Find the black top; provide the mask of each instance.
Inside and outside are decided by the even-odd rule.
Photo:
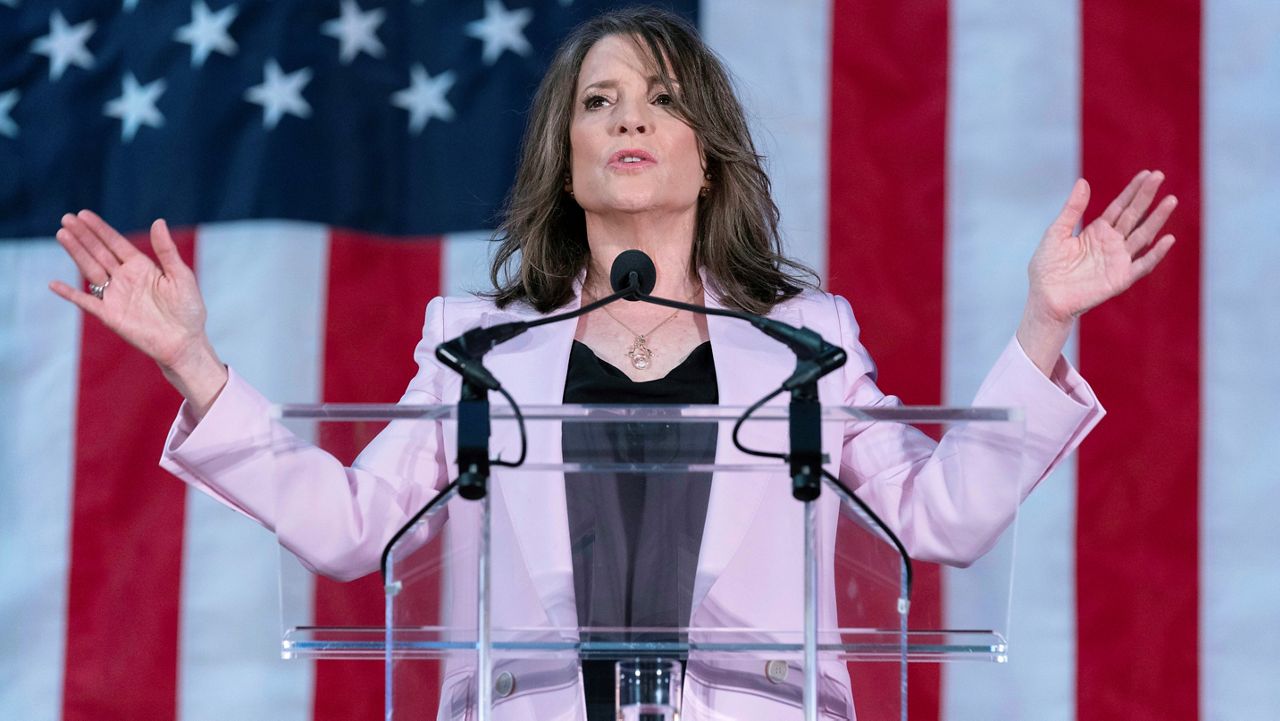
[[[672,627],[688,625],[692,605],[693,587],[711,485],[711,474],[565,473],[565,485],[579,626],[588,627]],[[641,382],[631,380],[621,370],[598,358],[587,345],[575,341],[571,351],[563,402],[609,404],[717,404],[718,394],[711,344],[703,342],[664,378]],[[645,423],[565,424],[561,439],[565,462],[594,460],[621,463],[651,463],[678,458],[712,463],[715,456],[717,425]],[[588,661],[582,663],[589,719],[614,718],[613,660]],[[583,635],[583,640],[623,640],[630,633]]]
[[[620,405],[638,403],[667,404],[718,404],[718,396],[714,360],[710,341],[701,343],[678,365],[662,378],[650,381],[633,381],[620,369],[596,356],[589,346],[575,340],[572,344],[563,403],[604,403]]]

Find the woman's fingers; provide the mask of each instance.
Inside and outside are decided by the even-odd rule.
[[[1076,180],[1062,209],[1052,225],[1058,228],[1064,238],[1071,236],[1086,209],[1090,196],[1090,187],[1085,179],[1081,178]]]
[[[171,276],[189,270],[185,263],[182,259],[169,231],[166,222],[162,219],[158,219],[151,225],[150,236],[152,246],[160,263],[161,268],[164,273]]]
[[[60,281],[53,281],[48,285],[54,293],[74,304],[85,312],[100,319],[101,301],[95,297],[71,287]]]
[[[1125,238],[1126,247],[1131,257],[1135,257],[1145,249],[1158,234],[1176,207],[1177,201],[1175,196],[1170,195],[1163,198],[1147,218]]]
[[[81,211],[75,216],[80,220],[90,229],[111,252],[123,263],[141,254],[132,244],[99,216],[91,210],[86,209]]]
[[[1143,170],[1137,174],[1117,197],[1113,200],[1099,217],[1109,225],[1115,226],[1124,210],[1131,203],[1139,188],[1149,175],[1151,171]]]
[[[1140,185],[1128,207],[1122,212],[1114,227],[1126,237],[1136,228],[1139,222],[1146,213],[1160,186],[1164,179],[1164,174],[1158,170],[1149,174]]]
[[[72,241],[82,249],[84,253],[93,259],[94,263],[90,268],[95,272],[85,273],[85,277],[92,282],[101,283],[114,273],[121,263],[119,259],[93,232],[85,223],[76,216],[71,214],[66,214],[62,217],[63,231],[67,232]]]
[[[55,234],[55,238],[73,260],[82,277],[92,282],[101,283],[107,279],[108,273],[102,265],[76,238],[67,228],[62,228]]]
[[[1174,244],[1175,240],[1174,235],[1166,234],[1146,253],[1133,261],[1131,272],[1131,283],[1135,282],[1150,273],[1167,254]]]

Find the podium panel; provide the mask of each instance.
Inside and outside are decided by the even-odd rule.
[[[820,410],[826,477],[816,501],[796,501],[787,462],[745,452],[735,444],[734,424],[744,409],[719,406],[527,406],[525,459],[518,467],[492,466],[484,498],[468,500],[455,485],[422,495],[427,508],[403,508],[403,529],[385,528],[384,574],[385,616],[380,624],[361,622],[317,625],[307,617],[307,571],[287,554],[282,560],[283,642],[286,657],[377,659],[385,662],[387,718],[420,718],[426,708],[442,719],[575,718],[612,683],[614,662],[636,659],[675,659],[683,671],[680,718],[906,719],[906,663],[1005,659],[1012,543],[997,541],[1014,522],[1026,479],[1016,412],[1000,409],[826,407]],[[391,423],[382,437],[436,438],[439,456],[452,465],[457,433],[454,406],[281,406],[286,423]],[[981,603],[965,604],[966,617],[936,616],[913,624],[909,584],[929,562],[970,564],[967,569],[984,596]],[[748,450],[786,452],[787,406],[761,408],[739,430],[737,441]],[[492,406],[491,457],[510,461],[520,456],[521,436],[511,408]],[[962,458],[976,447],[1008,457],[1000,477],[964,476]],[[917,559],[909,567],[890,528]],[[931,453],[939,429],[948,435],[937,453]]]

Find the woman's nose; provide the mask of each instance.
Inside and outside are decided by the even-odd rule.
[[[623,101],[618,106],[618,111],[616,131],[621,135],[634,134],[645,134],[652,129],[652,125],[648,105],[642,102]]]

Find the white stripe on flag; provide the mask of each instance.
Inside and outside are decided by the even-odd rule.
[[[496,248],[496,243],[489,242],[494,232],[487,229],[449,234],[443,237],[441,253],[441,291],[443,295],[466,295],[491,289],[488,273],[493,252]]]
[[[788,254],[810,265],[825,278],[827,253],[828,149],[831,28],[832,9],[828,0],[816,0],[800,3],[779,3],[768,0],[703,0],[700,7],[702,36],[727,64],[734,76],[738,93],[747,110],[758,151],[767,156],[767,168],[773,183],[774,197],[781,211],[783,235]]]
[[[1280,266],[1280,67],[1280,4],[1235,0],[1208,0],[1204,6],[1204,215],[1203,444],[1201,488],[1201,716],[1206,719],[1274,718],[1280,706],[1280,687],[1274,683],[1276,650],[1280,645],[1276,610],[1280,605],[1280,533],[1274,514],[1280,503],[1280,471],[1271,450],[1280,436],[1280,363],[1280,286],[1276,276]]]
[[[0,545],[0,649],[0,707],[9,716],[37,721],[54,721],[61,716],[71,512],[78,367],[81,328],[80,311],[48,290],[47,283],[57,278],[77,288],[80,276],[64,251],[50,239],[0,241],[0,265],[6,277],[0,288],[0,408],[6,417],[0,421],[0,498],[4,499],[0,512],[3,541]]]
[[[280,554],[274,535],[192,488],[187,495],[180,624],[179,717],[182,721],[258,718],[304,721],[311,717],[312,663],[280,660],[280,605],[278,576]],[[328,229],[320,225],[275,221],[254,221],[198,227],[196,242],[196,268],[209,311],[208,333],[220,357],[266,396],[280,402],[315,402],[319,399],[326,282]],[[309,591],[296,597],[311,599]]]
[[[950,6],[945,395],[947,403],[966,404],[1016,328],[1026,299],[1026,265],[1044,230],[1059,209],[1079,171],[1079,9],[1075,0],[1051,0],[1024,5],[985,0],[953,0]],[[1018,546],[1012,593],[1011,663],[1006,667],[978,664],[948,664],[944,670],[942,714],[943,719],[1013,718],[1074,719],[1074,463],[1067,463],[1041,484],[1021,510],[1016,535],[1008,533],[988,559],[970,569],[946,574],[944,611],[948,626],[966,626],[1002,611],[991,599],[1008,580],[1000,570],[1014,543]]]

